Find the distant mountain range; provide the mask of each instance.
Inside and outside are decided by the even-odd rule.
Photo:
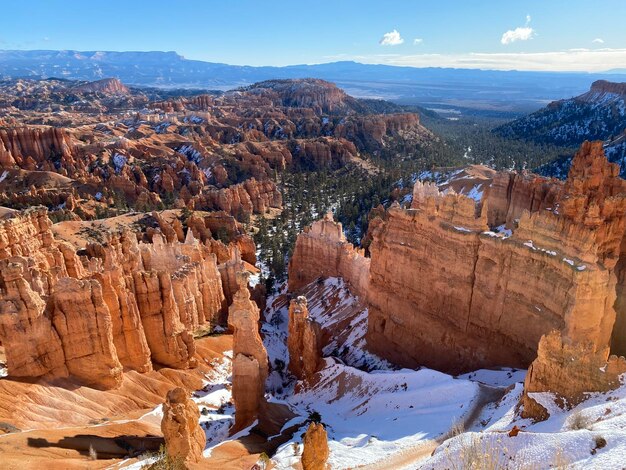
[[[577,95],[586,90],[593,81],[601,78],[620,80],[619,74],[611,73],[602,74],[502,71],[493,71],[466,69],[397,67],[393,66],[364,64],[348,61],[311,65],[297,65],[281,67],[263,67],[241,66],[190,60],[174,52],[42,51],[5,50],[0,52],[0,76],[11,77],[46,78],[52,77],[82,80],[96,80],[109,77],[118,78],[127,85],[172,88],[230,89],[269,79],[292,78],[319,78],[332,81],[354,96],[382,98],[405,104],[418,104],[437,109],[469,109],[496,112],[511,112],[522,113],[535,110],[551,101]]]
[[[610,161],[620,164],[622,176],[626,176],[626,84],[600,80],[593,83],[588,92],[576,97],[551,103],[546,107],[534,113],[496,128],[493,132],[505,138],[526,140],[574,148],[579,146],[584,140],[605,140],[605,152]],[[570,166],[571,158],[564,158],[548,164],[539,170],[544,174],[564,178]]]

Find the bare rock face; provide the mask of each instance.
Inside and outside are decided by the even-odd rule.
[[[100,284],[92,280],[81,281],[73,278],[63,278],[57,282],[47,305],[23,277],[22,264],[4,261],[2,272],[2,296],[0,302],[0,338],[6,350],[9,374],[20,377],[42,377],[51,378],[72,376],[93,387],[105,389],[114,388],[121,384],[122,370],[113,341],[110,313],[103,299]]]
[[[233,379],[232,392],[236,410],[235,423],[230,432],[233,434],[252,424],[258,416],[259,410],[264,399],[265,383],[268,373],[268,356],[259,333],[259,310],[255,303],[250,300],[250,293],[248,287],[248,273],[244,271],[237,274],[239,289],[234,296],[232,304],[229,308],[228,324],[233,328]]]
[[[163,408],[163,417],[161,423],[161,430],[165,439],[167,452],[172,458],[181,460],[186,463],[195,463],[201,460],[206,441],[205,433],[199,425],[199,419],[200,415],[198,407],[188,396],[186,391],[181,388],[175,388],[168,392]]]
[[[296,299],[291,300],[289,308],[289,333],[288,340],[289,362],[289,371],[299,379],[304,380],[309,380],[319,368],[322,357],[321,328],[319,324],[309,318],[306,297],[300,296]]]
[[[331,212],[321,220],[314,223],[298,236],[292,257],[289,263],[289,281],[288,286],[290,291],[296,291],[319,277],[342,277],[351,287],[355,294],[365,298],[369,284],[369,268],[370,260],[364,257],[362,250],[357,250],[346,239],[343,233],[341,223],[335,223]]]
[[[626,84],[607,81],[605,80],[598,80],[593,82],[589,94],[597,93],[609,93],[622,95],[626,95]]]
[[[259,181],[254,178],[250,178],[242,183],[221,189],[217,189],[205,193],[194,200],[196,209],[208,209],[224,211],[240,219],[245,219],[254,213],[263,214],[267,212],[272,208],[282,208],[282,197],[274,182],[270,180]]]
[[[620,384],[620,375],[626,372],[626,360],[622,357],[612,356],[607,358],[606,353],[596,351],[593,344],[586,342],[572,342],[564,337],[557,330],[543,336],[539,344],[538,355],[531,365],[526,376],[524,387],[524,393],[522,402],[524,406],[522,416],[540,421],[547,419],[549,415],[546,409],[532,398],[532,394],[538,392],[558,392],[558,404],[563,407],[572,408],[584,400],[593,392],[604,392],[617,388]]]
[[[510,229],[514,228],[516,220],[520,219],[525,210],[531,213],[542,210],[555,208],[557,199],[563,187],[563,181],[545,178],[526,172],[519,173],[511,172],[498,172],[494,176],[488,195],[488,223],[491,228],[503,225]]]
[[[303,451],[301,459],[303,470],[326,470],[327,466],[326,463],[329,456],[329,451],[326,431],[324,427],[321,423],[311,423],[306,432],[303,439]]]
[[[57,284],[51,299],[51,313],[52,323],[59,335],[63,348],[66,366],[70,374],[97,388],[114,388],[122,384],[122,370],[113,341],[111,317],[103,298],[101,285],[95,280],[79,280],[71,278],[63,278]]]
[[[321,137],[315,140],[307,140],[298,142],[296,157],[307,164],[312,164],[316,167],[321,168],[340,168],[347,164],[351,158],[355,157],[358,153],[354,144],[344,139],[335,139],[327,137]]]
[[[147,342],[150,348],[152,360],[160,364],[176,368],[184,368],[189,366],[195,350],[192,336],[181,321],[178,306],[175,301],[171,276],[165,272],[143,271],[134,273],[133,278],[137,301]]]
[[[74,91],[82,93],[94,93],[117,94],[125,95],[130,93],[130,90],[119,80],[115,78],[107,78],[100,80],[91,82],[74,87]]]
[[[111,315],[113,339],[120,362],[126,368],[140,372],[147,372],[152,370],[151,353],[147,342],[138,307],[133,291],[132,279],[125,275],[119,267],[117,268],[94,274],[94,279],[98,280],[102,287],[104,300]]]
[[[615,319],[616,278],[613,270],[624,234],[626,189],[596,144],[585,144],[575,158],[568,181],[552,193],[540,180],[522,179],[518,186],[536,188],[525,197],[514,186],[509,195],[529,202],[510,201],[500,213],[490,212],[489,202],[497,199],[492,192],[480,211],[468,199],[449,194],[442,197],[434,186],[416,184],[412,210],[389,209],[386,222],[378,224],[370,248],[372,258],[369,296],[370,312],[368,343],[372,350],[405,366],[423,364],[449,371],[467,370],[502,363],[526,368],[534,358],[541,336],[554,329],[561,330],[570,341],[589,341],[594,351],[603,352],[607,347]],[[495,223],[505,223],[519,213],[520,207],[530,207],[534,212],[523,211],[512,236],[507,238],[486,230],[485,215],[490,213]]]
[[[61,159],[72,160],[72,152],[75,142],[70,133],[66,130],[59,128],[43,126],[30,126],[21,128],[0,130],[0,166],[7,168],[15,166],[30,170],[40,169],[45,170],[54,170],[50,155],[54,155]]]
[[[7,365],[10,375],[18,377],[38,377],[46,375],[54,377],[64,377],[68,375],[63,348],[59,335],[53,327],[49,316],[45,314],[45,303],[24,278],[22,264],[4,261],[0,265],[1,288],[0,295],[0,339],[6,351]]]
[[[46,210],[31,209],[0,222],[0,340],[5,347],[9,374],[18,377],[40,377],[46,379],[70,377],[95,388],[114,388],[122,382],[122,368],[143,372],[151,371],[153,362],[176,368],[195,367],[193,332],[202,325],[216,325],[226,304],[216,257],[209,245],[198,243],[190,230],[183,244],[175,236],[168,243],[159,232],[152,234],[152,243],[138,242],[137,235],[128,231],[109,236],[105,242],[88,244],[85,250],[86,256],[79,256],[71,245],[54,240]]]
[[[371,351],[399,365],[411,367],[424,365],[454,373],[505,364],[525,368],[534,360],[541,336],[553,330],[560,330],[570,342],[588,341],[594,352],[606,353],[612,332],[614,339],[624,334],[614,332],[615,310],[622,296],[624,276],[616,277],[625,264],[616,264],[623,252],[626,217],[626,183],[617,177],[619,171],[606,161],[599,144],[585,144],[575,157],[568,181],[551,188],[548,180],[528,175],[516,176],[505,184],[507,189],[493,191],[479,203],[450,189],[441,194],[435,185],[416,183],[411,208],[402,210],[396,203],[370,227],[370,259],[349,248],[339,226],[329,218],[315,223],[298,237],[289,270],[289,290],[296,290],[322,276],[339,276],[348,281],[352,290],[366,300],[369,307],[367,342]],[[490,232],[488,222],[490,217],[495,224],[514,224],[512,236]],[[501,208],[493,212],[489,202],[493,202]]]

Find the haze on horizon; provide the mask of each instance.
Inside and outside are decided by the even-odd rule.
[[[284,0],[262,3],[245,0],[226,2],[191,0],[183,2],[149,1],[126,2],[112,0],[99,10],[87,10],[83,1],[34,0],[27,3],[18,2],[4,5],[0,26],[0,49],[32,50],[175,51],[189,59],[240,65],[269,65],[278,66],[353,60],[363,63],[421,67],[446,67],[502,70],[585,71],[594,72],[626,68],[626,2],[615,0],[598,2],[557,0],[549,2],[534,0],[512,4],[494,0],[484,0],[478,5],[456,0],[433,2],[401,0],[392,3],[370,0],[318,1],[315,6],[298,4]]]

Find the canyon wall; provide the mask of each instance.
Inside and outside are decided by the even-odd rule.
[[[355,249],[346,239],[340,223],[334,221],[330,212],[323,219],[315,222],[298,236],[292,257],[289,263],[289,274],[288,287],[290,291],[295,291],[305,286],[316,279],[324,277],[341,277],[348,283],[355,294],[364,298],[368,290],[369,282],[369,268],[370,260],[363,255],[363,251]]]
[[[550,179],[526,172],[519,173],[513,172],[498,172],[494,176],[489,189],[487,199],[488,206],[487,221],[490,227],[504,225],[509,229],[515,228],[515,224],[521,217],[524,211],[533,212],[546,209],[551,209],[555,206],[564,182],[554,178]]]
[[[111,235],[102,243],[88,244],[80,256],[72,245],[55,240],[45,210],[31,209],[0,222],[0,341],[5,350],[9,375],[19,377],[45,378],[72,377],[84,384],[98,388],[115,388],[121,384],[124,369],[145,372],[152,370],[153,363],[174,368],[195,367],[193,333],[200,328],[211,328],[221,322],[226,303],[221,274],[213,248],[221,245],[216,240],[200,243],[189,229],[182,244],[175,235],[168,242],[159,230],[151,232],[152,243],[139,242],[136,234],[129,231]],[[176,233],[176,229],[165,230],[166,222],[160,221],[166,233]],[[239,253],[235,245],[232,249],[233,258]]]
[[[371,351],[399,365],[413,367],[424,365],[453,373],[503,365],[525,368],[535,359],[541,337],[554,330],[560,331],[566,340],[575,344],[583,343],[602,360],[607,360],[612,336],[614,345],[624,344],[625,332],[614,328],[617,307],[618,327],[626,316],[620,308],[624,290],[620,264],[626,221],[626,183],[618,177],[619,169],[606,161],[599,143],[585,143],[574,159],[568,180],[562,183],[528,174],[499,173],[495,175],[489,192],[479,203],[450,189],[443,193],[433,184],[416,182],[410,209],[402,209],[396,203],[371,224],[371,258],[366,258],[345,241],[340,226],[327,217],[315,223],[298,237],[289,269],[289,289],[294,292],[320,277],[338,276],[347,280],[353,292],[364,300],[369,307],[367,343]],[[494,232],[489,228],[505,224],[513,230]]]
[[[508,204],[496,212],[491,201],[500,199],[498,188],[491,192],[482,208],[468,198],[451,193],[440,194],[435,186],[417,183],[411,209],[390,208],[384,223],[374,232],[371,247],[371,277],[368,301],[370,308],[368,344],[372,351],[405,366],[423,365],[454,372],[501,365],[527,367],[535,357],[540,337],[554,329],[561,331],[572,341],[589,341],[595,352],[607,349],[615,318],[614,308],[616,279],[613,271],[624,232],[625,188],[612,165],[601,154],[601,146],[588,144],[576,156],[568,182],[551,190],[546,180],[516,175],[509,181]],[[511,223],[521,212],[517,226],[510,237],[489,231],[487,225],[490,213],[494,224]],[[496,177],[493,182],[504,181],[505,177]],[[545,204],[553,207],[540,210]]]

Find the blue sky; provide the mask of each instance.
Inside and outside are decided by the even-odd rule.
[[[626,67],[626,0],[533,0],[529,1],[489,0],[482,1],[458,0],[363,0],[277,1],[225,0],[221,1],[177,0],[125,1],[30,0],[3,2],[0,24],[0,49],[151,50],[174,50],[188,58],[234,64],[263,65],[280,65],[348,60],[399,65],[541,70],[601,70]]]

